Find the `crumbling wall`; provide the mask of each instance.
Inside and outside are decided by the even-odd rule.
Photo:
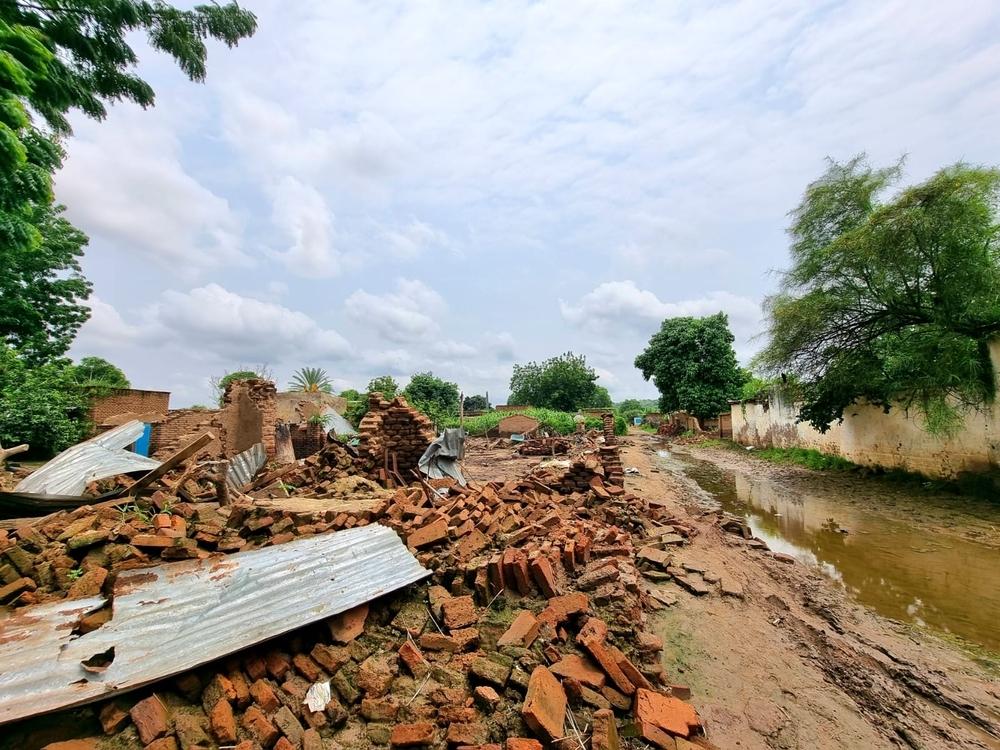
[[[222,439],[226,455],[231,456],[248,449],[258,442],[262,443],[267,457],[275,456],[275,428],[277,415],[276,398],[276,388],[273,382],[262,379],[235,380],[229,384],[223,396],[223,406],[220,416],[222,424]]]
[[[211,431],[216,437],[201,454],[219,458],[223,453],[223,445],[219,438],[222,432],[219,410],[187,409],[169,410],[163,421],[153,425],[151,436],[150,455],[156,458],[161,458],[174,452],[206,431]]]
[[[401,395],[389,402],[384,400],[381,393],[371,393],[369,397],[369,410],[359,425],[359,442],[358,451],[374,472],[386,466],[393,469],[393,455],[400,474],[407,480],[412,478],[411,470],[416,470],[419,459],[436,436],[433,424],[429,418],[410,406]]]
[[[136,414],[152,414],[165,415],[169,409],[169,392],[128,389],[120,389],[114,391],[107,396],[95,399],[91,404],[89,416],[91,422],[99,427],[107,419],[113,416],[129,412]]]
[[[322,449],[327,444],[327,428],[321,423],[308,422],[304,424],[296,425],[291,427],[291,436],[295,459],[303,458],[313,455]]]

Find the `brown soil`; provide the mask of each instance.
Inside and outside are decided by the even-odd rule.
[[[1000,680],[962,652],[931,635],[880,617],[853,602],[829,579],[803,565],[782,562],[721,531],[681,479],[655,469],[656,438],[639,433],[622,440],[622,463],[641,472],[627,477],[626,488],[641,495],[670,502],[672,512],[690,517],[700,532],[691,545],[679,549],[676,560],[735,578],[745,590],[743,600],[712,593],[698,598],[671,584],[664,584],[677,599],[677,604],[657,614],[653,629],[665,640],[664,663],[671,676],[692,689],[692,700],[706,721],[708,738],[723,748],[987,748],[1000,749]]]

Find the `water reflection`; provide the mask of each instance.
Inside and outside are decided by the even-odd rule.
[[[793,478],[778,482],[750,477],[740,472],[723,471],[711,463],[676,454],[663,456],[668,468],[683,471],[717,499],[727,511],[745,516],[755,535],[766,541],[772,550],[784,552],[818,568],[844,585],[857,600],[889,617],[949,632],[1000,652],[1000,550],[995,544],[976,542],[976,532],[988,539],[989,530],[1000,528],[1000,508],[976,504],[973,513],[964,513],[957,498],[923,495],[913,498],[885,483],[851,477]]]

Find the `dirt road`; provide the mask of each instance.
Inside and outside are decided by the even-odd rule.
[[[709,738],[722,748],[967,748],[1000,749],[1000,680],[960,651],[930,635],[880,617],[849,600],[844,592],[827,578],[801,564],[784,563],[720,530],[710,514],[693,502],[693,489],[683,479],[655,468],[656,438],[638,433],[622,440],[623,465],[639,468],[640,475],[627,477],[628,490],[668,501],[679,515],[691,517],[700,532],[692,544],[678,551],[676,560],[706,570],[711,578],[725,573],[743,585],[743,599],[714,593],[694,597],[671,583],[665,585],[679,602],[654,616],[655,631],[665,640],[664,663],[671,676],[692,689],[692,700],[706,721]]]

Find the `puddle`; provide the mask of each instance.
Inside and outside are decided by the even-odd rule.
[[[687,475],[727,511],[745,518],[756,536],[766,541],[772,550],[788,553],[842,584],[857,601],[888,617],[951,634],[1000,653],[1000,506],[949,495],[913,494],[884,482],[850,476],[829,475],[786,477],[776,480],[754,477],[684,454],[659,451],[660,462],[665,469]]]

